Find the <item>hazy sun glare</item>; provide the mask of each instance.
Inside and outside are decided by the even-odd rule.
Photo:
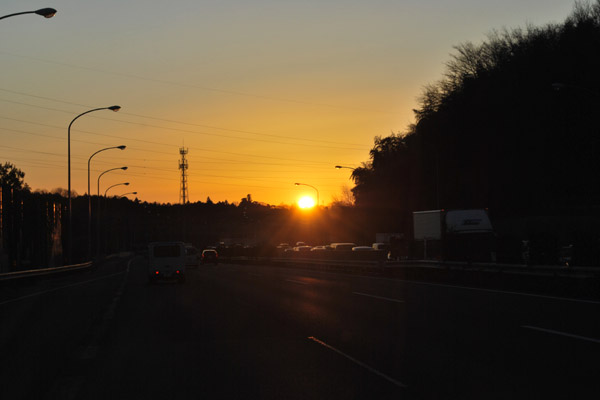
[[[303,209],[306,209],[311,208],[315,206],[315,201],[312,197],[308,196],[302,196],[298,201],[298,206]]]

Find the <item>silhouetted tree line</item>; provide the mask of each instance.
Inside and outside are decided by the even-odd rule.
[[[412,211],[443,208],[449,209],[488,208],[502,236],[547,243],[547,250],[585,239],[598,247],[598,212],[600,204],[599,174],[600,170],[600,0],[592,3],[577,3],[572,13],[563,23],[492,32],[482,44],[466,43],[456,46],[441,80],[424,88],[418,109],[414,110],[416,123],[408,127],[406,132],[376,138],[368,161],[354,171],[352,177],[356,185],[353,190],[357,206],[368,210],[378,228],[411,232]],[[541,228],[529,217],[562,216],[561,222]],[[565,224],[565,218],[573,218],[572,224]]]
[[[66,203],[65,198],[57,194],[43,193],[32,193],[22,185],[13,183],[0,185],[0,271],[5,272],[15,270],[42,267],[50,267],[62,265],[63,261],[61,234],[61,222],[63,210]]]
[[[200,248],[219,246],[230,255],[241,254],[272,255],[280,242],[294,243],[300,241],[315,245],[345,240],[369,245],[375,239],[366,233],[361,219],[357,217],[357,209],[351,206],[335,206],[308,211],[301,210],[294,206],[286,207],[269,205],[255,202],[249,194],[238,203],[220,202],[215,203],[211,201],[182,204],[164,204],[143,202],[122,197],[91,197],[91,238],[88,234],[88,195],[72,197],[73,227],[72,264],[89,260],[88,247],[91,243],[91,259],[97,259],[123,251],[144,251],[149,243],[155,241],[184,241]],[[22,181],[15,187],[3,186],[0,211],[0,271],[5,272],[25,269],[58,266],[68,262],[67,257],[69,246],[67,200],[63,189],[56,189],[51,193],[43,191],[32,192],[25,189]],[[252,249],[241,251],[245,246]]]

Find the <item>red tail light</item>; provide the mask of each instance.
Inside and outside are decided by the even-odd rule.
[[[155,272],[156,275],[159,275],[159,271],[157,269]]]

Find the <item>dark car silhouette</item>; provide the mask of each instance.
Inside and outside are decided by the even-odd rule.
[[[212,249],[206,249],[202,251],[201,258],[201,262],[202,264],[211,263],[218,264],[218,254],[216,250]]]

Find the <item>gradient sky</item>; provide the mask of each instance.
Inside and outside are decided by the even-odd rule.
[[[25,181],[34,189],[67,188],[67,126],[76,115],[89,109],[117,104],[123,107],[120,112],[98,111],[82,117],[73,124],[71,132],[72,189],[83,195],[87,190],[87,159],[92,153],[107,146],[128,145],[126,151],[108,150],[92,158],[92,193],[96,193],[97,174],[112,167],[128,166],[129,170],[106,173],[101,179],[101,192],[111,185],[127,181],[132,184],[111,189],[113,196],[137,190],[140,201],[178,203],[180,186],[179,147],[188,147],[189,200],[237,201],[251,193],[253,200],[275,205],[295,203],[300,196],[316,194],[309,186],[294,186],[295,181],[318,187],[321,204],[327,204],[351,183],[348,169],[335,170],[336,164],[354,167],[367,160],[375,137],[403,131],[414,120],[412,111],[424,85],[439,80],[454,46],[467,41],[480,43],[492,29],[511,28],[565,21],[575,2],[567,0],[361,0],[221,0],[217,1],[183,0],[162,1],[146,0],[46,0],[40,1],[2,0],[0,15],[52,6],[59,12],[48,20],[34,14],[0,20],[0,57],[2,68],[0,88],[0,162],[10,161],[26,173]]]

